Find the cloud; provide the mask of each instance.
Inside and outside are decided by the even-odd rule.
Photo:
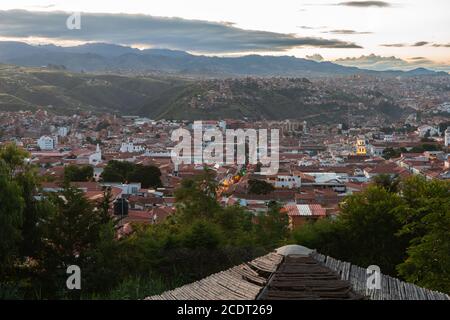
[[[36,8],[47,9],[52,8],[56,6],[55,4],[50,4],[46,5],[39,5],[31,6]]]
[[[320,62],[320,61],[324,61],[324,58],[319,54],[314,54],[312,55],[307,55],[306,58],[307,59]]]
[[[383,1],[346,1],[348,2],[343,2],[336,4],[341,6],[360,7],[381,7],[379,8],[386,7],[390,7],[391,5],[390,3]]]
[[[419,41],[421,42],[417,42],[411,46],[418,47],[424,46],[430,43],[425,41]]]
[[[294,48],[308,47],[325,48],[362,48],[355,43],[334,39],[328,39],[312,37],[299,37],[295,35],[263,31],[239,29],[231,23],[225,23],[175,18],[157,17],[139,14],[81,13],[81,30],[70,30],[66,28],[66,21],[70,14],[65,12],[56,11],[46,12],[35,12],[20,10],[10,10],[8,11],[0,11],[0,37],[23,38],[46,38],[52,41],[70,40],[96,42],[103,42],[127,45],[136,45],[165,48],[207,53],[267,52],[285,51]]]
[[[444,44],[443,44],[436,43],[431,46],[436,47],[445,47],[450,48],[450,43]]]
[[[381,46],[386,47],[405,47],[409,45],[406,44],[396,43],[394,44],[381,44]]]
[[[325,26],[314,27],[308,26],[299,26],[297,27],[302,29],[309,30],[315,30],[328,28]]]
[[[349,35],[366,34],[372,34],[372,32],[361,32],[353,30],[345,29],[341,29],[339,30],[335,30],[325,31],[321,33],[327,33],[339,35]]]
[[[380,71],[389,70],[401,70],[406,71],[421,67],[430,69],[438,71],[443,71],[450,72],[450,65],[440,64],[425,58],[426,57],[415,57],[405,60],[398,58],[394,56],[386,57],[373,54],[369,55],[365,55],[358,57],[350,57],[338,59],[333,62],[346,66],[357,67],[367,69]]]
[[[397,48],[404,47],[420,47],[425,46],[429,44],[429,42],[425,41],[421,41],[411,44],[400,43],[388,44],[381,44],[381,46],[386,47],[399,47]]]

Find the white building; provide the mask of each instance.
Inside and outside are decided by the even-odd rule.
[[[445,132],[445,136],[444,143],[445,147],[450,147],[450,127],[448,127]]]
[[[56,147],[56,139],[53,138],[49,136],[42,136],[38,139],[37,143],[40,149],[43,150],[54,150]]]
[[[383,151],[384,153],[385,147],[383,146],[378,146],[370,145],[369,148],[370,154],[373,156],[383,156]]]
[[[58,136],[63,137],[67,136],[68,135],[69,129],[66,127],[59,127],[57,132]]]
[[[210,120],[212,121],[205,120],[207,121],[194,121],[194,122],[191,127],[193,128],[191,129],[195,131],[199,131],[201,130],[203,132],[211,130],[220,129],[219,124],[219,122]]]
[[[386,142],[393,142],[394,140],[394,135],[392,134],[385,134],[383,140]]]
[[[434,127],[427,125],[422,125],[424,126],[420,126],[417,130],[417,132],[420,137],[425,137],[425,136],[428,132],[430,136],[435,136],[433,135],[438,134],[438,129]]]
[[[314,178],[314,182],[302,182],[302,186],[309,186],[315,188],[323,189],[324,188],[328,188],[340,193],[346,191],[346,187],[345,182],[349,182],[349,177],[347,173],[325,172],[308,172],[307,175]]]
[[[287,189],[297,188],[301,187],[301,177],[300,177],[296,175],[278,175],[274,181],[274,184],[273,182],[275,188],[289,188]]]
[[[99,146],[99,144],[97,144],[96,152],[90,155],[89,158],[89,164],[94,166],[102,162],[102,154],[101,150]]]
[[[120,188],[122,191],[122,195],[134,195],[138,194],[140,189],[141,189],[141,183],[130,183],[126,184],[122,183],[102,183],[102,186],[109,187],[113,187]]]

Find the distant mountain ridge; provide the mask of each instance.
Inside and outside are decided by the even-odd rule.
[[[394,56],[384,56],[373,54],[368,55],[364,55],[357,57],[350,57],[337,59],[333,62],[341,65],[346,66],[378,71],[395,70],[421,72],[422,73],[428,69],[436,71],[450,72],[450,65],[433,61],[428,59],[425,57],[401,58]],[[310,57],[318,61],[323,61],[322,56],[314,55]],[[426,70],[413,70],[416,69],[420,69],[422,68]]]
[[[270,77],[274,76],[295,77],[324,76],[340,75],[363,74],[383,76],[411,76],[434,75],[449,75],[444,72],[437,72],[422,68],[409,71],[376,71],[344,66],[330,62],[321,62],[289,56],[272,56],[250,55],[239,57],[217,57],[193,55],[183,51],[164,49],[149,49],[141,50],[134,48],[112,44],[100,43],[90,43],[78,46],[68,47],[63,47],[52,45],[44,45],[34,46],[19,42],[3,41],[0,45],[0,63],[11,64],[22,66],[38,67],[50,65],[58,65],[73,71],[100,72],[111,71],[136,72],[157,72],[193,76],[220,77],[240,77],[251,76]]]

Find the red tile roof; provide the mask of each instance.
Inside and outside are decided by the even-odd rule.
[[[321,206],[322,205],[316,204],[310,204],[308,205],[288,205],[284,206],[285,211],[286,211],[289,216],[326,216],[326,209]]]

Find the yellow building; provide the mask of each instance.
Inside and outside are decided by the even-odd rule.
[[[356,144],[356,154],[359,155],[367,155],[366,140],[362,138],[358,138]]]

